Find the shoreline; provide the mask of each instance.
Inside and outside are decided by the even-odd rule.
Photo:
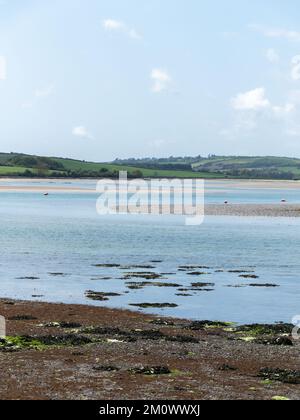
[[[278,397],[294,400],[299,398],[299,378],[292,372],[294,383],[268,379],[266,375],[271,374],[266,368],[293,371],[298,369],[300,342],[292,339],[289,325],[262,326],[253,330],[237,331],[233,325],[206,321],[202,323],[180,319],[159,317],[135,312],[80,305],[53,304],[2,299],[0,303],[0,314],[7,319],[7,340],[0,343],[0,363],[2,375],[0,386],[0,399],[74,399],[110,400],[121,399],[212,400],[221,399],[272,400]]]

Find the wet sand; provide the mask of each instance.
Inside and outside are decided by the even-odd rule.
[[[68,180],[50,179],[24,179],[2,178],[0,181],[0,192],[23,193],[39,193],[42,195],[54,193],[75,193],[94,194],[97,196],[96,186],[97,180],[90,180],[92,185],[83,187],[76,185],[72,185],[72,182],[78,182],[84,180],[72,179]],[[205,216],[229,216],[252,217],[300,217],[300,204],[281,203],[267,204],[235,204],[230,203],[226,204],[205,204]],[[231,188],[262,189],[276,189],[280,190],[285,188],[298,190],[300,187],[300,182],[296,181],[277,181],[243,180],[212,180],[206,181],[215,187],[227,185]],[[148,205],[143,208],[139,208],[139,212],[145,214],[149,213]],[[162,210],[157,206],[156,210],[154,205],[152,212],[154,214],[159,214]],[[169,207],[162,209],[165,214],[170,214]],[[175,214],[182,214],[181,206],[179,209],[175,209]],[[189,214],[193,214],[193,208],[185,208]],[[44,182],[52,182],[54,185],[39,185]],[[203,208],[199,206],[198,214],[203,214]],[[136,208],[130,209],[131,213],[136,213]],[[25,185],[29,182],[37,185]],[[128,209],[121,207],[120,211]]]
[[[300,396],[300,385],[264,379],[261,374],[261,368],[299,369],[300,342],[288,339],[290,345],[265,344],[249,341],[249,337],[237,332],[228,326],[214,325],[196,326],[187,320],[169,319],[159,320],[155,317],[138,313],[85,306],[9,301],[3,299],[0,303],[0,312],[7,320],[7,334],[25,345],[9,345],[10,337],[0,343],[0,364],[1,370],[0,399],[111,399],[170,399],[207,400],[226,399],[264,399],[269,400],[279,397],[297,400]]]
[[[229,216],[252,217],[300,217],[300,204],[290,204],[284,203],[286,204],[229,204],[225,205],[219,204],[210,204],[205,206],[205,215],[210,216]]]

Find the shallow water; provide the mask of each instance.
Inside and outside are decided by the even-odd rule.
[[[300,242],[300,219],[207,217],[203,225],[194,227],[185,226],[183,217],[173,216],[98,216],[95,207],[95,194],[54,193],[46,198],[39,193],[18,193],[0,193],[0,228],[2,240],[0,259],[1,297],[71,303],[86,303],[103,306],[131,308],[130,304],[141,303],[176,303],[178,307],[170,309],[152,309],[145,312],[198,319],[208,319],[234,321],[241,323],[289,321],[300,312],[300,262],[299,258]],[[154,281],[176,283],[188,288],[192,282],[216,283],[212,291],[189,291],[190,297],[178,296],[177,288],[162,288],[151,286],[138,290],[128,290],[125,280],[121,279],[125,272],[152,271],[156,273],[172,273]],[[109,302],[95,302],[84,297],[87,290],[102,292],[119,292],[123,296],[110,298]],[[154,260],[160,260],[153,270],[106,268],[95,267],[96,264],[147,265]],[[201,265],[209,267],[204,276],[191,276],[177,269],[183,265]],[[259,278],[255,280],[240,278],[238,273],[228,273],[229,270],[252,270]],[[280,286],[276,288],[250,287],[250,283],[271,283]],[[272,197],[282,197],[282,191],[275,190],[265,195],[266,202]],[[238,200],[246,200],[246,192],[233,191]],[[251,190],[251,200],[261,198],[261,192]],[[300,202],[298,189],[292,191],[298,198],[290,202]],[[232,288],[227,285],[248,285],[241,288]],[[211,193],[210,199],[217,201],[219,197]],[[100,280],[99,277],[110,277],[110,280]],[[48,273],[62,273],[56,277]],[[139,282],[145,279],[126,280]],[[227,191],[227,187],[222,196],[222,202]],[[214,184],[216,188],[219,192],[220,185]],[[289,191],[283,191],[286,198]],[[221,269],[225,272],[215,272]]]

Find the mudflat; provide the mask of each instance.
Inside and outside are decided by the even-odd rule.
[[[140,313],[87,306],[0,300],[0,313],[7,321],[7,337],[0,340],[0,366],[1,370],[0,399],[111,399],[170,399],[207,400],[224,399],[267,399],[300,399],[299,349],[300,343],[291,336],[293,326],[285,324],[245,326],[235,326],[229,323],[162,318]]]

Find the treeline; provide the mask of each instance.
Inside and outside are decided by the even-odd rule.
[[[45,172],[35,171],[28,169],[25,170],[23,174],[16,174],[11,176],[27,177],[30,178],[50,178],[48,177],[55,178],[96,178],[119,179],[119,171],[111,171],[105,168],[103,168],[98,171],[82,170],[69,170],[64,172],[60,171],[56,172],[57,171]],[[128,172],[128,179],[139,179],[144,177],[143,172],[138,170],[133,170],[135,171]]]
[[[284,171],[280,171],[272,169],[268,170],[269,169],[236,169],[234,170],[218,171],[217,173],[224,175],[228,178],[232,177],[250,179],[268,179],[289,180],[295,180],[296,178],[294,172]]]
[[[8,160],[5,164],[5,166],[16,166],[28,168],[34,168],[44,170],[42,169],[49,170],[57,170],[57,171],[61,170],[65,170],[63,164],[53,159],[45,157],[41,157],[21,155],[17,155]]]

